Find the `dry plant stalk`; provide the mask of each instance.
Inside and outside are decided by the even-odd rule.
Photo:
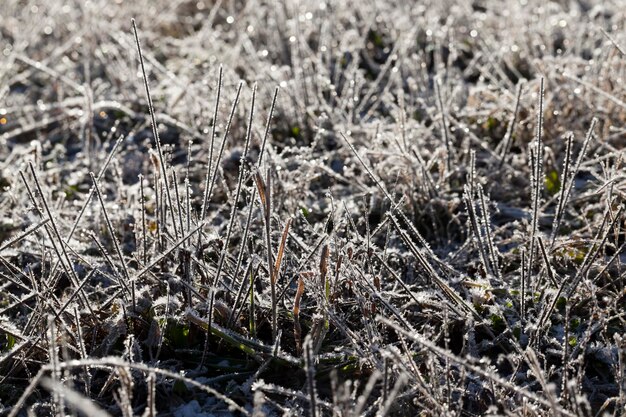
[[[295,296],[294,301],[293,313],[294,317],[294,335],[296,347],[296,351],[298,355],[302,354],[301,328],[299,316],[300,314],[300,306],[302,295],[304,294],[305,286],[304,280],[301,274],[298,280],[298,285]]]

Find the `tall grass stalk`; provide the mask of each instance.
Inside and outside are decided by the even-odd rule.
[[[137,49],[143,78],[145,91],[147,100],[153,134],[158,154],[159,161],[158,162],[164,182],[167,201],[167,206],[170,212],[172,220],[172,226],[174,230],[174,236],[178,239],[178,232],[176,226],[174,212],[174,207],[172,201],[170,190],[170,183],[168,179],[166,162],[162,148],[157,124],[154,112],[154,108],[151,95],[142,52],[135,19],[133,17],[131,21]],[[166,228],[166,224],[162,225]]]

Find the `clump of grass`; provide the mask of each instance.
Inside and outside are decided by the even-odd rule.
[[[403,5],[285,2],[278,7],[261,2],[90,2],[77,9],[55,2],[6,0],[0,15],[0,226],[0,415],[181,415],[192,399],[206,413],[254,415],[620,415],[626,404],[624,337],[624,115],[620,76],[624,66],[623,12],[615,5],[589,8],[581,3],[510,3],[506,9],[494,1]]]

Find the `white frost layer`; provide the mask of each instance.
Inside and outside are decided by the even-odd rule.
[[[175,409],[173,413],[174,417],[217,417],[213,414],[208,412],[203,412],[201,407],[197,400],[192,400],[192,401]]]

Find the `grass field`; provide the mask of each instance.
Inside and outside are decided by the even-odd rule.
[[[622,0],[415,1],[121,0],[62,1],[2,0],[0,8],[0,416],[8,416],[348,416],[626,416],[626,216],[624,212],[626,123],[626,3]]]

